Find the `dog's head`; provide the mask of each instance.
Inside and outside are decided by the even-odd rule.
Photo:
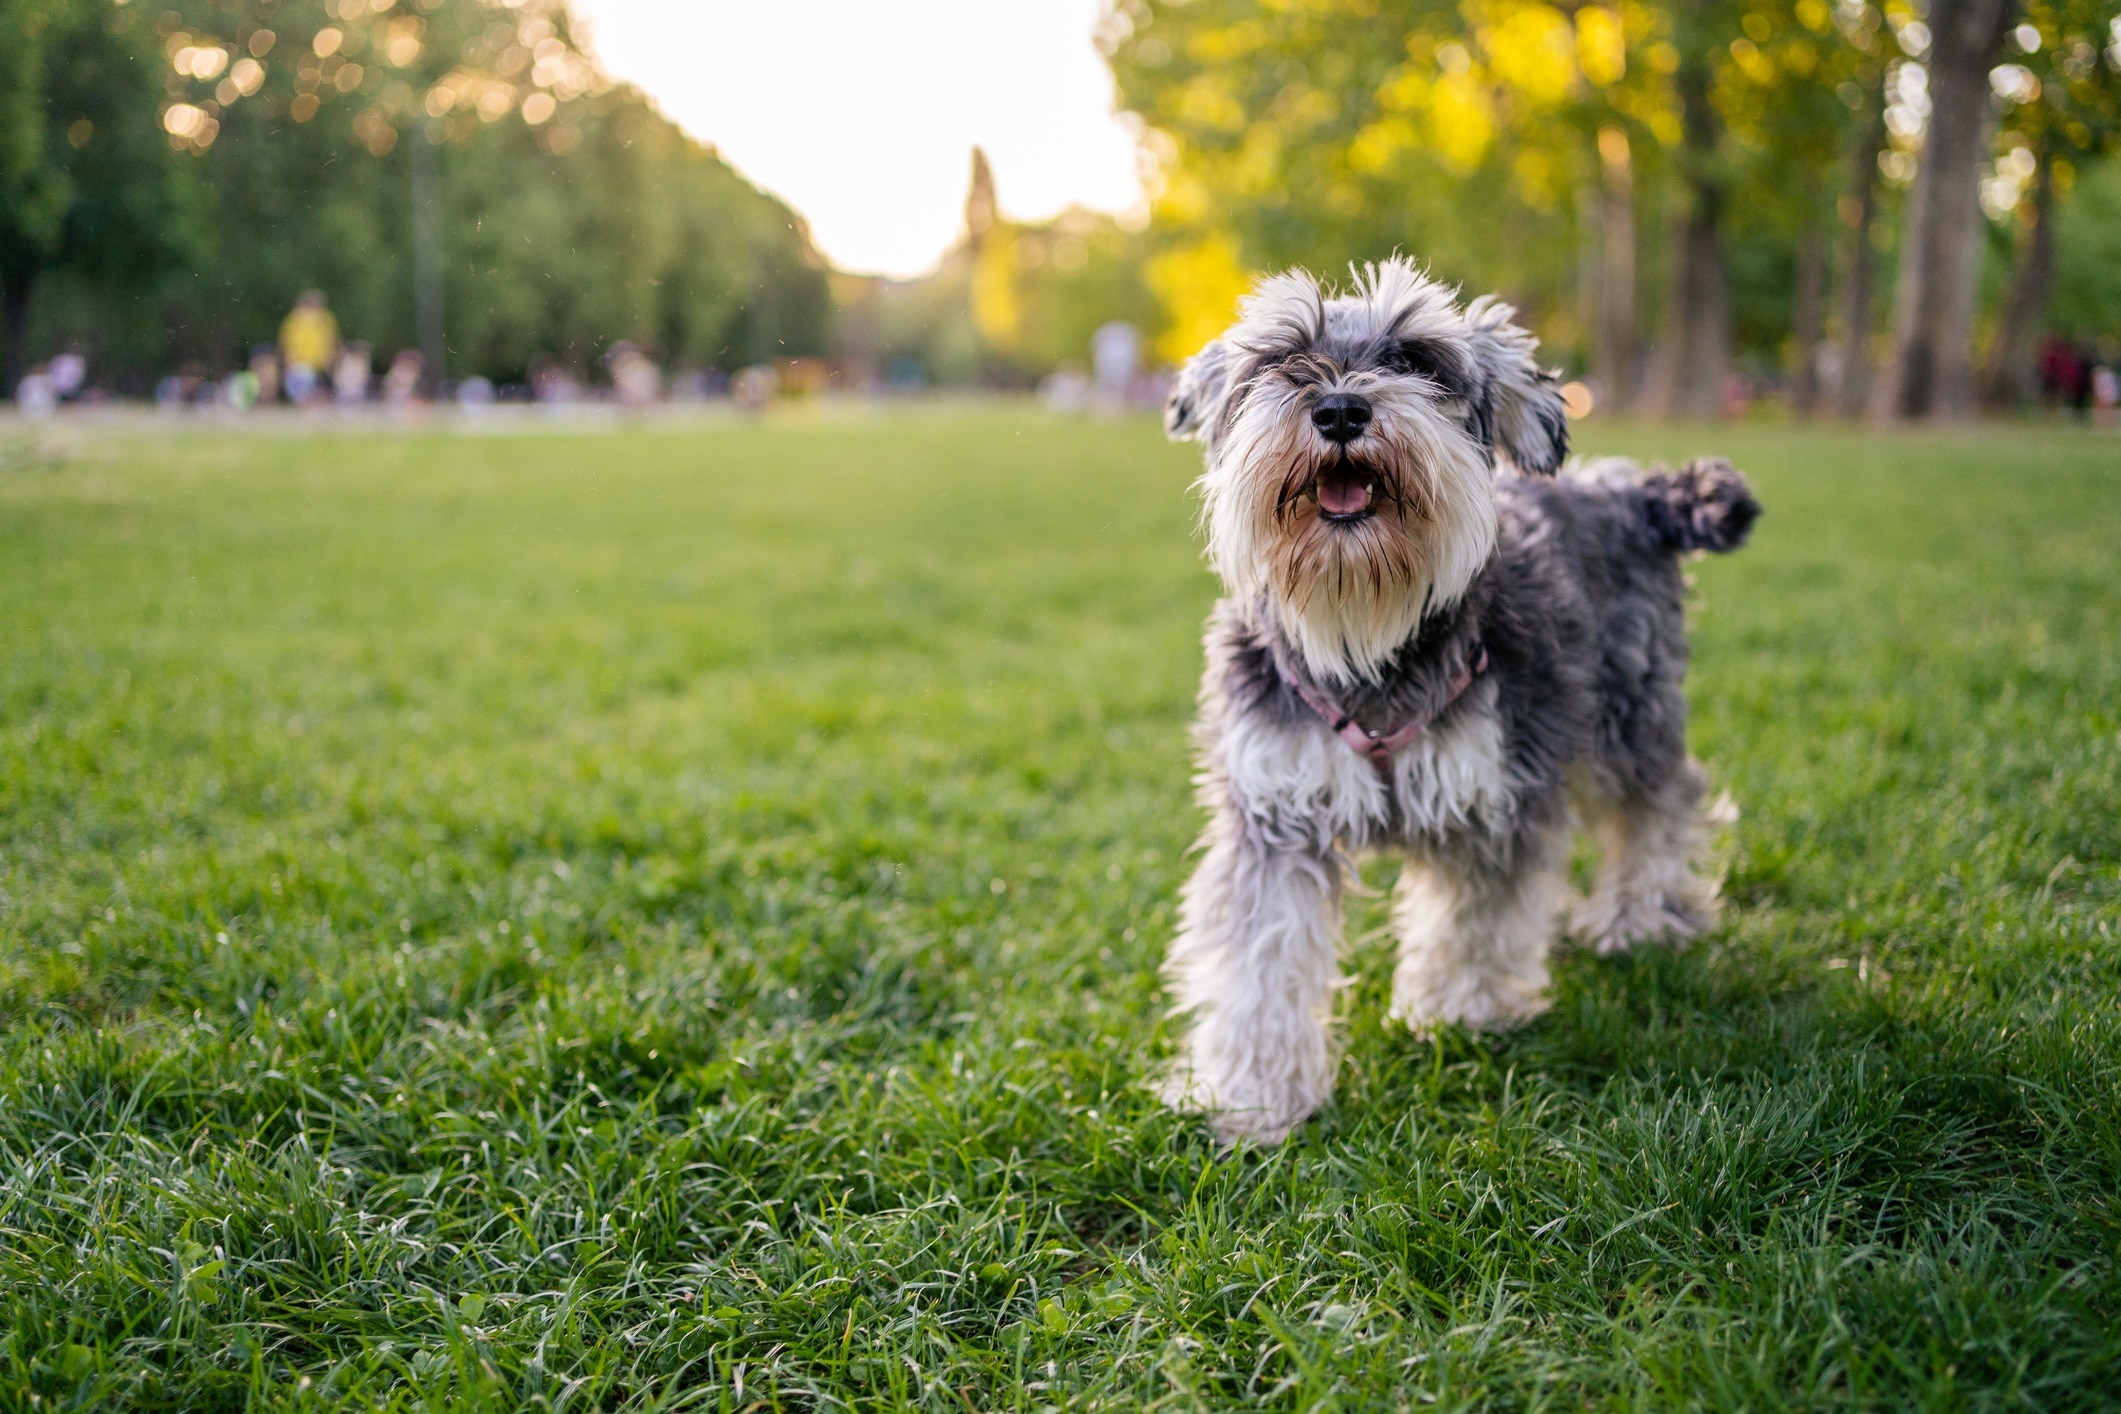
[[[1265,278],[1241,304],[1239,322],[1185,365],[1165,412],[1169,433],[1203,442],[1207,467],[1201,483],[1211,560],[1232,594],[1250,600],[1263,592],[1282,629],[1323,677],[1346,681],[1364,675],[1389,658],[1429,611],[1455,602],[1493,551],[1496,529],[1492,482],[1499,455],[1525,473],[1552,475],[1567,452],[1568,430],[1556,381],[1535,364],[1536,339],[1512,323],[1512,308],[1485,297],[1460,310],[1451,291],[1399,257],[1361,270],[1346,293],[1331,292],[1301,270]]]

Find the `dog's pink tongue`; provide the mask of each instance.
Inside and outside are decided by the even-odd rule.
[[[1371,490],[1365,478],[1348,474],[1344,469],[1336,468],[1320,475],[1317,485],[1318,504],[1323,511],[1332,515],[1355,515],[1367,509],[1371,498]]]

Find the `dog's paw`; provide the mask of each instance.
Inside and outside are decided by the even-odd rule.
[[[1535,1019],[1551,1007],[1544,976],[1535,979],[1490,973],[1447,977],[1396,978],[1390,1016],[1418,1036],[1427,1036],[1447,1025],[1459,1025],[1473,1031],[1499,1032],[1514,1029]]]
[[[1614,956],[1641,945],[1671,945],[1689,940],[1713,926],[1718,912],[1715,886],[1696,879],[1690,887],[1657,892],[1601,891],[1580,902],[1570,916],[1569,932],[1601,957]]]
[[[1226,1076],[1217,1084],[1208,1084],[1199,1074],[1180,1064],[1165,1075],[1155,1088],[1165,1104],[1176,1112],[1200,1115],[1220,1147],[1228,1151],[1243,1144],[1266,1148],[1278,1145],[1325,1101],[1327,1095],[1302,1085],[1261,1084],[1256,1077]]]
[[[1272,1148],[1281,1144],[1301,1121],[1276,1119],[1266,1115],[1242,1111],[1217,1111],[1206,1115],[1206,1122],[1219,1147],[1226,1151],[1242,1147]]]

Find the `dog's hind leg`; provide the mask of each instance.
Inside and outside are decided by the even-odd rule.
[[[1339,857],[1316,845],[1278,846],[1264,838],[1260,827],[1226,806],[1217,812],[1205,857],[1184,891],[1181,924],[1164,967],[1174,994],[1174,1011],[1189,1016],[1184,1048],[1165,1086],[1165,1099],[1179,1108],[1207,1110],[1211,1128],[1222,1142],[1276,1143],[1329,1097],[1336,1064],[1329,1033],[1341,922]]]
[[[1510,867],[1501,868],[1468,849],[1432,850],[1409,858],[1394,897],[1393,924],[1399,939],[1399,957],[1393,980],[1391,1015],[1420,1034],[1450,1022],[1476,1029],[1506,1029],[1529,1020],[1548,1008],[1548,954],[1566,884],[1567,835],[1558,824],[1527,832]]]
[[[1638,943],[1673,942],[1692,937],[1712,926],[1717,916],[1719,881],[1705,866],[1711,829],[1726,818],[1729,807],[1703,809],[1707,775],[1699,763],[1689,759],[1654,791],[1616,799],[1592,795],[1578,799],[1578,806],[1598,845],[1600,861],[1593,890],[1574,910],[1570,930],[1600,955],[1615,955]]]

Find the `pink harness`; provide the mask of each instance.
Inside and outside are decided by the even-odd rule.
[[[1432,711],[1412,718],[1385,732],[1371,732],[1323,693],[1279,664],[1284,681],[1316,715],[1353,750],[1367,759],[1383,774],[1389,774],[1393,754],[1419,737],[1468,690],[1476,677],[1487,670],[1489,661],[1485,645],[1476,641],[1460,669],[1451,681],[1444,700]]]

